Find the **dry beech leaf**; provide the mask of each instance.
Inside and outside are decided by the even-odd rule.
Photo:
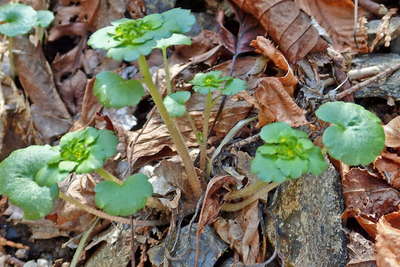
[[[377,227],[376,250],[376,261],[378,267],[396,267],[400,266],[400,212],[393,212],[395,213],[388,214],[382,217],[379,221]]]
[[[173,155],[175,150],[169,132],[158,114],[154,114],[145,128],[142,133],[138,130],[134,132],[127,132],[129,143],[127,155],[131,165],[135,169],[142,166],[147,162],[155,160],[164,157]],[[229,98],[221,114],[221,123],[216,124],[215,133],[217,139],[223,138],[230,129],[239,121],[247,117],[253,106],[244,101],[235,101]],[[198,130],[201,130],[203,120],[204,100],[205,96],[198,94],[193,94],[187,104],[187,108],[193,119]],[[187,147],[196,147],[197,145],[195,136],[186,117],[176,119],[178,126],[184,136]],[[219,103],[218,100],[211,113],[210,120],[210,126],[214,122]]]
[[[368,52],[367,39],[367,35],[358,31],[356,34],[357,46],[354,40],[354,5],[352,0],[340,0],[336,1],[328,0],[294,0],[306,13],[315,18],[318,22],[328,33],[332,39],[335,49],[342,51],[350,47],[353,51],[364,52]],[[360,18],[363,14],[360,9],[359,16]]]
[[[221,176],[219,177],[215,177],[211,179],[207,186],[199,218],[198,226],[196,236],[200,236],[201,233],[206,225],[213,223],[217,218],[219,214],[221,207],[224,203],[223,197],[227,192],[232,191],[229,189],[238,183],[235,178],[231,176]]]
[[[367,232],[374,238],[375,232],[376,224],[381,216],[397,210],[400,203],[400,192],[390,186],[376,176],[367,171],[358,168],[354,168],[345,174],[342,181],[343,187],[343,192],[346,208],[343,217],[345,218],[354,217]]]
[[[348,239],[349,241],[347,245],[349,256],[349,262],[347,263],[347,267],[372,267],[376,266],[375,262],[374,243],[364,237],[360,234],[353,231],[348,234]]]
[[[395,148],[400,147],[400,116],[397,116],[384,126],[385,136],[385,145],[389,147],[393,147]]]
[[[381,156],[378,157],[374,162],[374,166],[379,172],[385,181],[389,183],[392,186],[397,189],[400,189],[400,157],[393,153],[386,152],[382,152]]]
[[[302,11],[299,8],[294,1],[282,0],[272,0],[268,1],[262,0],[232,0],[239,8],[253,15],[257,19],[267,32],[280,48],[290,62],[296,62],[311,52],[319,52],[323,51],[327,48],[327,44],[319,35],[316,29],[311,24],[310,18]]]
[[[259,211],[258,206],[258,200],[241,210],[237,215],[235,219],[228,219],[219,218],[213,225],[220,238],[230,245],[240,256],[243,263],[247,265],[259,262],[258,257],[260,253],[260,239],[258,231],[258,227],[260,223]]]
[[[258,117],[259,121],[258,126],[261,127],[271,122],[278,121],[284,121],[295,127],[307,124],[307,121],[305,117],[306,112],[296,105],[292,98],[297,81],[297,80],[285,58],[274,45],[270,41],[263,37],[257,37],[257,40],[252,41],[251,45],[256,48],[256,51],[271,59],[275,64],[279,68],[286,72],[285,76],[281,77],[270,77],[260,78],[258,86],[256,89],[255,96],[258,104],[257,107],[260,111]]]

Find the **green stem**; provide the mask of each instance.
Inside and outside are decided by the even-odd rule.
[[[267,186],[271,183],[258,180],[254,183],[253,183],[242,189],[234,191],[231,192],[224,197],[224,200],[232,200],[240,198],[244,198],[250,196],[266,186]]]
[[[200,169],[204,171],[205,171],[206,166],[207,152],[207,145],[209,126],[209,119],[213,104],[212,93],[210,90],[207,95],[206,100],[204,111],[203,126],[203,138],[202,142],[200,146]]]
[[[96,209],[84,204],[77,200],[67,195],[62,192],[59,192],[59,197],[65,201],[70,203],[79,208],[91,214],[101,218],[104,219],[121,223],[127,224],[131,224],[132,220],[130,219],[125,218],[117,216],[110,215]],[[159,221],[146,221],[134,220],[133,219],[133,223],[137,226],[153,226],[162,225],[163,223]]]
[[[265,184],[259,183],[258,185],[253,187],[244,194],[242,195],[247,196],[249,195],[250,197],[240,202],[231,204],[232,203],[226,203],[221,207],[221,211],[232,212],[238,211],[242,209],[261,198],[270,191],[277,187],[280,183],[271,183]]]
[[[78,246],[74,254],[73,258],[71,262],[70,267],[76,267],[79,261],[80,256],[83,250],[87,240],[98,222],[99,222],[99,217],[95,218],[87,231],[83,234],[81,238]]]
[[[101,176],[105,180],[114,182],[120,185],[124,184],[122,183],[124,182],[120,180],[109,172],[103,168],[100,168],[95,170],[95,172]]]
[[[168,113],[163,103],[162,97],[153,81],[151,76],[146,58],[143,55],[138,58],[139,68],[141,73],[145,84],[148,88],[154,102],[167,128],[176,147],[178,153],[181,158],[185,168],[187,175],[188,182],[195,197],[199,198],[202,193],[202,189],[197,173],[195,169],[182,135],[178,129],[175,122],[171,118]]]
[[[189,122],[191,126],[193,133],[195,134],[196,140],[200,146],[201,142],[202,143],[200,136],[200,132],[198,130],[192,117],[188,111],[186,114],[186,115]]]
[[[160,50],[162,50],[163,62],[166,76],[167,92],[169,94],[173,93],[172,92],[172,88],[170,72],[168,60],[167,55],[167,49],[168,48],[164,47]]]
[[[13,40],[14,42],[13,37],[8,37],[8,51],[9,57],[10,75],[12,79],[14,79],[16,75],[15,70],[15,65],[13,51],[14,47]]]

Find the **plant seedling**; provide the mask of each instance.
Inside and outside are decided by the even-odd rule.
[[[146,175],[138,174],[128,177],[124,182],[118,179],[103,169],[105,161],[116,153],[117,138],[110,130],[98,130],[91,127],[82,130],[66,134],[61,138],[59,146],[53,147],[47,145],[43,146],[32,146],[12,152],[7,158],[0,163],[0,193],[8,196],[11,202],[23,209],[25,218],[30,219],[39,219],[50,213],[53,209],[54,201],[59,197],[100,217],[110,218],[101,212],[93,209],[59,192],[57,183],[63,180],[71,173],[85,173],[96,172],[107,181],[101,182],[95,187],[96,195],[96,205],[112,215],[121,216],[131,215],[145,206],[147,199],[152,193],[152,186],[147,180]],[[117,216],[111,219],[122,221]]]
[[[324,121],[332,123],[332,125],[326,129],[323,135],[323,143],[331,156],[349,165],[365,165],[371,163],[381,152],[384,148],[385,144],[385,138],[384,131],[380,119],[374,114],[368,111],[361,106],[351,103],[337,101],[322,104],[316,112],[317,117]]]
[[[202,141],[200,145],[200,169],[205,170],[207,161],[207,140],[209,129],[209,120],[212,108],[214,105],[214,101],[212,95],[214,91],[219,91],[221,95],[232,95],[244,90],[247,88],[246,82],[240,79],[227,76],[222,76],[222,71],[213,71],[205,73],[197,73],[193,79],[190,82],[193,86],[194,91],[207,96],[206,97],[203,122]]]

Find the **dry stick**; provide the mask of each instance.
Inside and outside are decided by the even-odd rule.
[[[400,69],[400,63],[397,64],[378,74],[364,81],[359,83],[344,91],[336,95],[336,99],[340,100],[349,95],[361,89],[371,83],[390,74],[399,69]]]
[[[62,192],[59,192],[59,197],[65,201],[70,203],[87,212],[103,219],[105,219],[125,224],[130,224],[132,223],[130,219],[117,216],[113,216],[93,208],[87,205],[83,204],[79,201],[67,195]],[[150,221],[134,220],[133,223],[137,226],[142,226],[140,227],[149,226],[155,226],[164,225],[165,223],[161,221],[155,220],[157,221]]]
[[[191,158],[189,154],[188,149],[185,143],[182,135],[178,129],[175,123],[169,115],[163,103],[162,97],[152,79],[149,69],[147,61],[145,56],[140,56],[138,62],[140,71],[143,76],[144,83],[145,83],[149,90],[149,92],[166,126],[175,145],[177,151],[182,160],[183,164],[187,174],[189,184],[193,193],[196,198],[200,197],[202,190],[201,184]]]
[[[358,28],[358,0],[355,0],[354,3],[354,20],[353,24],[354,22],[353,29],[353,36],[355,44],[357,49],[359,48],[358,43],[356,36]]]

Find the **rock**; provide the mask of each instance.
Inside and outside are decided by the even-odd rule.
[[[378,97],[383,98],[392,97],[396,100],[400,100],[400,70],[397,70],[391,75],[385,79],[381,79],[370,84],[366,86],[362,89],[356,92],[355,96],[359,98],[372,97]],[[392,53],[387,53],[385,54],[369,54],[360,56],[356,58],[352,61],[353,66],[352,69],[359,69],[367,67],[385,64],[390,67],[396,64],[400,63],[400,55]]]
[[[278,254],[284,262],[283,266],[310,267],[336,266],[335,267],[345,266],[347,261],[346,236],[341,223],[341,216],[344,206],[339,175],[331,165],[328,170],[320,176],[308,175],[296,180],[286,182],[278,188],[271,205],[268,209],[267,216],[267,233],[270,241],[278,250]]]

